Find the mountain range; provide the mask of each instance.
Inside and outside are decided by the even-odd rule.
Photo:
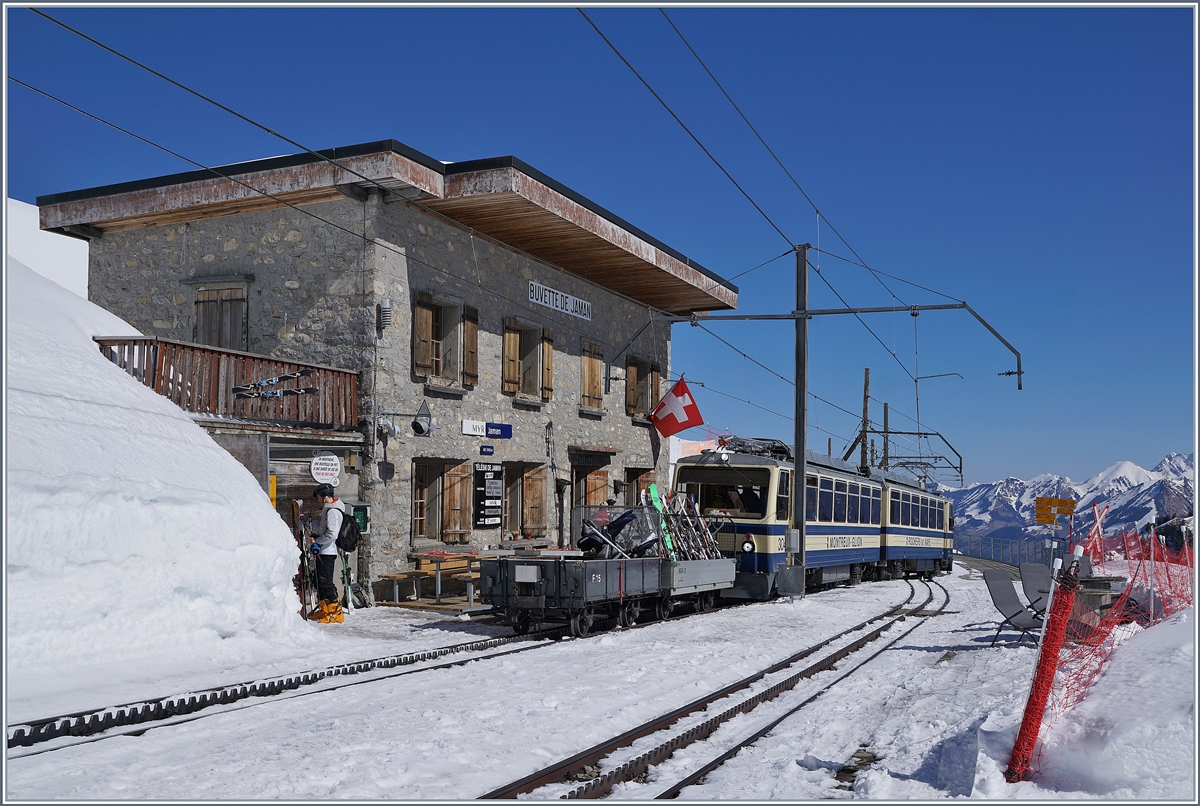
[[[1183,455],[1172,452],[1150,471],[1130,462],[1121,460],[1080,484],[1062,476],[1045,473],[1027,481],[1012,477],[996,482],[976,484],[963,488],[940,487],[939,491],[954,503],[955,529],[958,534],[979,534],[1013,538],[1043,538],[1051,535],[1052,527],[1034,523],[1035,498],[1046,497],[1077,500],[1074,528],[1076,536],[1085,534],[1094,521],[1093,503],[1101,510],[1107,505],[1109,510],[1102,520],[1106,533],[1126,525],[1141,529],[1163,517],[1192,516],[1194,496],[1194,454]],[[1057,536],[1065,536],[1065,521],[1060,519],[1060,525],[1052,531]]]

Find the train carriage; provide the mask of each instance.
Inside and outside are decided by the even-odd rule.
[[[841,582],[884,579],[911,573],[930,574],[950,570],[953,526],[949,502],[894,474],[872,469],[866,476],[853,464],[808,452],[806,456],[804,586],[815,587]],[[736,585],[722,592],[723,597],[765,599],[777,592],[781,571],[798,561],[799,544],[788,544],[796,512],[790,499],[794,467],[788,447],[780,441],[734,438],[724,440],[721,448],[677,461],[674,489],[694,497],[703,515],[721,522],[718,541],[724,555],[737,559]]]

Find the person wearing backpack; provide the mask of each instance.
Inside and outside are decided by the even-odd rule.
[[[313,537],[312,551],[316,556],[316,571],[318,594],[321,602],[309,617],[322,623],[343,623],[344,615],[333,579],[338,551],[337,541],[346,511],[345,505],[334,496],[334,488],[328,483],[315,487],[314,496],[323,504],[320,525]]]

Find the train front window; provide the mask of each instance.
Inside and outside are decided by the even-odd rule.
[[[820,522],[832,522],[833,518],[833,481],[829,478],[820,478],[820,490],[819,499],[818,518]]]
[[[807,521],[813,522],[817,521],[818,483],[816,476],[807,476],[806,479],[805,517]]]
[[[847,522],[855,524],[859,522],[859,485],[852,483],[849,486],[849,495],[847,503]]]
[[[731,467],[680,467],[677,474],[676,489],[685,489],[695,497],[702,514],[728,514],[740,519],[764,519],[770,480],[770,470],[765,468],[740,468]]]

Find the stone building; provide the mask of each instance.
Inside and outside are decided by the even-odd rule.
[[[670,326],[649,321],[653,312],[689,313],[736,308],[736,287],[590,201],[511,156],[446,165],[395,141],[383,141],[40,197],[41,228],[89,240],[89,298],[160,342],[206,345],[248,362],[259,356],[357,374],[356,421],[337,426],[215,414],[201,406],[194,417],[259,475],[285,519],[291,520],[291,499],[311,495],[313,454],[331,453],[340,459],[339,496],[369,508],[369,535],[357,558],[360,576],[368,579],[409,568],[415,553],[444,546],[501,547],[524,541],[553,546],[569,542],[570,507],[614,498],[631,502],[649,482],[665,483],[668,453],[646,416],[668,385]]]

